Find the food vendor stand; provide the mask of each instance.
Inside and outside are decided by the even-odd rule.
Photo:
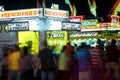
[[[41,32],[43,31],[43,25],[44,27],[43,22],[44,21],[43,14],[43,8],[35,8],[33,9],[26,9],[16,10],[4,11],[0,11],[0,27],[1,31],[0,36],[1,37],[0,40],[0,44],[3,45],[8,45],[17,44],[21,47],[25,46],[29,46],[34,53],[35,54],[37,54],[39,49],[39,43],[42,39],[43,36],[41,36]]]

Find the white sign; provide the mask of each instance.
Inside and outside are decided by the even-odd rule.
[[[62,26],[61,29],[64,30],[81,30],[81,26],[80,23],[74,22],[62,22]]]
[[[60,10],[48,9],[44,9],[44,16],[48,17],[46,16],[51,17],[55,17],[68,18],[69,16],[69,15],[68,11]]]
[[[43,15],[43,11],[42,13],[43,9],[25,9],[23,10],[18,10],[8,11],[4,11],[0,12],[0,18],[14,18],[21,17],[25,17],[38,16],[42,16]]]
[[[9,23],[8,26],[8,31],[28,31],[29,29],[29,22],[12,22],[14,23]]]

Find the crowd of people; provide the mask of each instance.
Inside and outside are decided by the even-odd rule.
[[[76,43],[75,46],[72,46],[70,42],[69,42],[65,45],[63,47],[60,54],[55,54],[55,51],[49,47],[48,46],[47,41],[45,41],[42,43],[43,47],[44,48],[39,51],[38,55],[32,55],[30,50],[29,47],[25,46],[21,49],[17,46],[19,45],[13,45],[13,46],[8,48],[4,48],[4,54],[5,54],[3,59],[0,63],[0,66],[2,66],[2,69],[1,80],[120,80],[120,68],[119,64],[120,54],[120,50],[118,46],[116,45],[117,41],[118,40],[112,39],[111,40],[111,44],[107,46],[104,46],[101,41],[99,38],[95,47],[91,47],[91,46],[84,43],[84,42],[79,46],[78,47]]]

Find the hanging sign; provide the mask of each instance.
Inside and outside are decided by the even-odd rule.
[[[48,9],[44,9],[44,16],[47,17],[55,17],[68,18],[69,16],[69,15],[68,11],[60,10]]]
[[[1,10],[0,14],[0,18],[12,18],[21,17],[25,17],[38,16],[42,16],[42,9],[27,9],[23,10],[18,10],[8,11],[4,11],[2,12]]]

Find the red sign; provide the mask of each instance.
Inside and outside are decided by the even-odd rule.
[[[109,28],[111,26],[110,23],[98,23],[100,24],[100,28]]]
[[[70,16],[69,19],[71,22],[82,22],[82,21],[84,18],[84,16]]]

